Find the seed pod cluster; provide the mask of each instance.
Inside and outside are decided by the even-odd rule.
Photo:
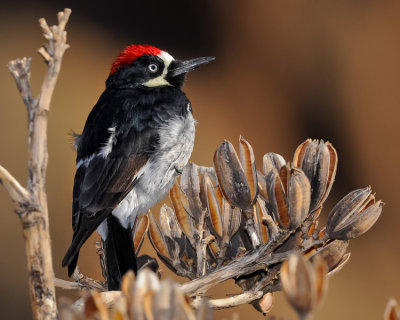
[[[148,234],[154,249],[167,266],[177,274],[191,279],[195,279],[208,274],[257,252],[269,252],[267,248],[274,246],[273,253],[286,254],[296,251],[301,252],[313,261],[323,261],[329,275],[338,271],[346,264],[350,257],[350,253],[346,253],[348,240],[359,236],[368,230],[378,220],[382,207],[382,201],[376,201],[369,187],[353,191],[337,204],[329,214],[326,227],[319,228],[318,222],[322,209],[334,182],[338,163],[336,150],[329,142],[308,139],[299,146],[295,152],[292,162],[287,162],[280,154],[268,153],[263,156],[262,171],[257,170],[253,150],[249,142],[240,136],[238,154],[230,142],[224,141],[216,151],[213,159],[214,167],[206,169],[191,163],[186,166],[170,192],[172,207],[165,205],[161,208],[159,224],[150,212]],[[235,278],[236,283],[245,291],[261,290],[266,293],[279,286],[279,275],[281,263],[275,263],[269,268],[259,268],[254,273],[239,275]]]
[[[212,311],[209,307],[207,302],[204,298],[198,311],[193,310],[186,295],[181,290],[178,285],[171,280],[160,281],[156,274],[145,268],[139,272],[135,282],[133,272],[128,272],[123,278],[121,288],[121,293],[117,292],[90,292],[84,299],[82,307],[66,302],[60,304],[60,319],[65,320],[99,319],[102,320],[122,320],[145,319],[163,319],[167,320],[182,319],[213,319]],[[111,305],[107,303],[109,299],[107,295],[118,294]]]

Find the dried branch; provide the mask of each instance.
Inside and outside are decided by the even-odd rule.
[[[190,296],[198,295],[204,293],[212,287],[224,281],[261,270],[266,270],[268,266],[285,260],[289,254],[288,252],[271,256],[275,249],[283,243],[292,233],[291,231],[287,231],[278,235],[276,239],[262,246],[258,250],[250,252],[237,259],[232,262],[213,271],[204,276],[183,284],[181,286],[183,291]]]
[[[15,202],[20,206],[25,206],[28,202],[29,204],[29,192],[22,186],[20,184],[4,167],[0,166],[0,183],[2,183],[8,192],[13,202]]]
[[[73,276],[74,280],[74,282],[61,279],[55,277],[54,280],[56,288],[57,287],[67,290],[95,290],[103,292],[107,290],[106,284],[100,281],[96,280],[95,280],[86,276],[81,273],[78,267],[77,267],[74,272]]]
[[[0,166],[0,178],[17,207],[16,211],[20,218],[22,224],[25,242],[30,288],[30,293],[33,315],[35,319],[57,319],[57,314],[50,239],[49,232],[47,198],[45,188],[47,161],[48,157],[47,150],[47,116],[52,96],[61,66],[62,57],[67,48],[65,27],[71,13],[70,8],[58,13],[58,25],[49,27],[45,19],[39,19],[45,39],[49,41],[38,50],[40,55],[44,58],[48,68],[37,99],[33,97],[30,84],[30,74],[31,58],[17,59],[9,62],[8,67],[11,74],[14,78],[28,113],[28,180],[27,189],[23,188],[7,170]]]
[[[214,309],[224,309],[239,306],[243,304],[248,304],[263,297],[264,293],[261,291],[252,292],[249,291],[230,297],[218,299],[212,299],[208,301],[209,306]],[[201,303],[201,299],[194,299],[191,304],[195,309],[198,309]]]

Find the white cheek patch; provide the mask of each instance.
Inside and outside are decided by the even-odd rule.
[[[154,87],[167,85],[171,86],[171,85],[165,78],[166,75],[168,71],[168,68],[170,64],[174,59],[171,55],[164,51],[160,51],[162,52],[157,56],[159,57],[163,60],[164,64],[164,68],[163,73],[159,76],[144,83],[142,84],[148,87]]]
[[[161,76],[152,79],[142,84],[145,86],[150,87],[164,86],[167,85],[171,86],[171,84],[162,76],[164,75],[159,75]]]

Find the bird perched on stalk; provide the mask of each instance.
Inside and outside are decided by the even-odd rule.
[[[121,278],[125,272],[131,269],[136,273],[137,267],[132,235],[132,227],[137,215],[145,212],[165,196],[188,161],[193,148],[195,132],[195,123],[190,102],[181,88],[184,82],[186,74],[200,65],[213,61],[214,57],[203,57],[184,61],[176,60],[166,52],[148,45],[132,45],[126,47],[113,63],[104,91],[88,116],[82,134],[76,136],[75,145],[77,151],[76,170],[73,192],[73,206],[72,215],[73,237],[72,242],[62,262],[62,266],[68,266],[69,276],[75,271],[80,248],[93,232],[97,229],[105,244],[105,254],[108,289],[113,290],[119,289]]]

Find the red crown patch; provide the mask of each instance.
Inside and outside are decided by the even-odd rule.
[[[138,58],[143,55],[159,55],[161,52],[161,50],[155,47],[147,45],[129,45],[122,51],[113,63],[110,71],[110,75],[114,74],[119,68],[129,65]]]

